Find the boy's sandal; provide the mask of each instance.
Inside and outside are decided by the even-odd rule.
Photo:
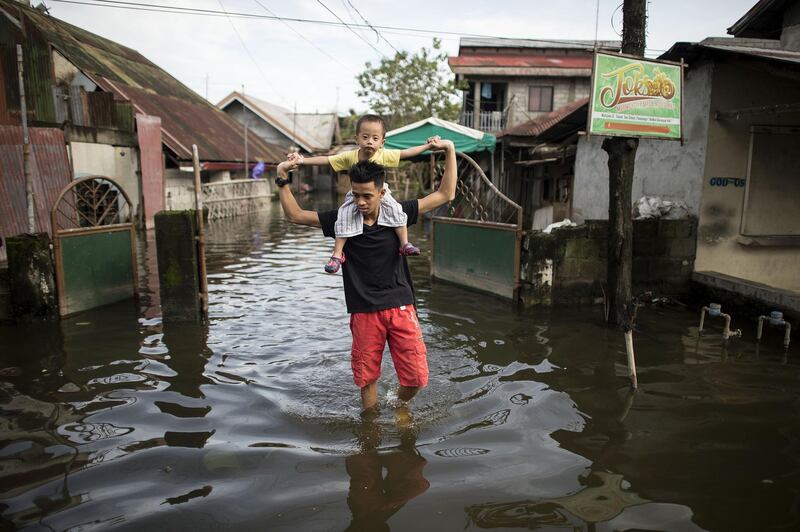
[[[399,254],[402,256],[416,256],[421,254],[420,249],[415,246],[409,242],[408,242],[399,249]]]
[[[342,264],[345,263],[345,258],[343,254],[342,258],[332,256],[329,260],[324,267],[325,272],[330,273],[328,274],[333,274],[338,272]]]

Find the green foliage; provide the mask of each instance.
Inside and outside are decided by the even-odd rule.
[[[352,142],[352,140],[355,136],[355,125],[360,115],[355,110],[351,108],[348,111],[348,116],[339,116],[340,135],[343,142]]]
[[[372,112],[384,117],[390,130],[430,116],[435,116],[447,120],[455,120],[458,116],[460,105],[457,87],[446,66],[447,54],[441,50],[441,40],[434,39],[432,49],[424,48],[414,54],[405,51],[396,53],[394,57],[382,59],[379,65],[373,67],[370,62],[366,62],[366,69],[356,77],[362,89],[356,93],[366,102]]]

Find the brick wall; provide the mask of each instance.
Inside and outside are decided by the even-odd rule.
[[[526,233],[523,243],[521,275],[522,279],[522,298],[525,303],[553,305],[583,303],[594,303],[602,301],[606,277],[607,247],[607,220],[591,220],[580,226],[557,229],[550,235],[537,232]],[[634,221],[633,263],[634,294],[649,290],[663,294],[680,295],[688,292],[691,275],[694,268],[697,223],[695,219],[681,220],[648,220]]]

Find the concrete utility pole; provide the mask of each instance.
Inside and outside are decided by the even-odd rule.
[[[248,135],[248,108],[245,102],[246,99],[244,85],[242,85],[242,94],[244,133],[244,177],[245,179],[249,177],[249,171],[248,166],[249,158]]]
[[[632,331],[635,315],[632,300],[632,186],[635,158],[639,142],[637,138],[619,137],[607,137],[602,144],[602,148],[608,153],[609,181],[609,203],[607,291],[607,318],[609,323],[619,325],[625,332]],[[622,54],[644,57],[646,34],[646,0],[624,0],[623,9],[623,21]]]
[[[17,43],[16,47],[20,98],[20,108],[23,137],[23,169],[26,187],[27,214],[28,216],[28,233],[32,234],[36,232],[36,223],[32,173],[31,162],[31,149],[27,121],[27,115],[26,100],[24,82],[24,67],[22,45]]]

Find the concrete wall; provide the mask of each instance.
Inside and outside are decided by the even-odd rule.
[[[529,86],[553,86],[553,111],[575,100],[589,96],[590,90],[590,78],[558,77],[524,77],[508,79],[507,98],[506,105],[508,106],[507,127],[512,127],[519,124],[545,115],[550,112],[533,112],[528,110]]]
[[[522,282],[521,292],[524,303],[529,305],[540,304],[553,305],[600,302],[603,296],[601,284],[606,282],[607,252],[607,220],[592,220],[581,226],[556,230],[551,234],[535,232],[526,234],[524,238],[521,270]],[[684,294],[688,292],[695,259],[696,221],[692,219],[680,220],[643,220],[634,222],[633,273],[634,295],[649,290],[664,294]]]
[[[683,201],[688,207],[691,214],[698,216],[702,189],[702,182],[711,109],[711,85],[713,77],[712,65],[702,65],[687,71],[684,93],[684,145],[674,141],[658,140],[641,140],[637,152],[632,197],[634,202],[644,195],[660,196],[665,199]],[[608,156],[601,146],[604,137],[584,137],[579,138],[576,158],[573,200],[573,211],[574,221],[608,218]]]
[[[713,271],[782,289],[800,291],[800,246],[745,246],[740,236],[742,213],[746,187],[733,185],[725,186],[712,185],[712,179],[721,177],[747,179],[751,126],[800,126],[797,113],[768,114],[748,114],[711,121],[708,130],[708,146],[702,184],[703,197],[701,206],[698,233],[697,271]],[[722,111],[800,101],[800,83],[797,78],[781,77],[753,63],[732,62],[727,64],[717,64],[714,71],[714,89],[711,100],[712,109]],[[800,208],[772,213],[776,216],[793,217],[795,228],[800,224]],[[800,155],[795,153],[800,167]]]
[[[71,142],[71,160],[76,178],[86,175],[100,175],[112,178],[124,189],[132,204],[133,213],[139,213],[141,191],[139,176],[139,159],[138,150],[134,148],[89,143]]]
[[[164,176],[165,182],[166,204],[167,210],[184,210],[195,208],[194,184],[194,178],[192,172],[183,172],[175,168],[165,169]]]

